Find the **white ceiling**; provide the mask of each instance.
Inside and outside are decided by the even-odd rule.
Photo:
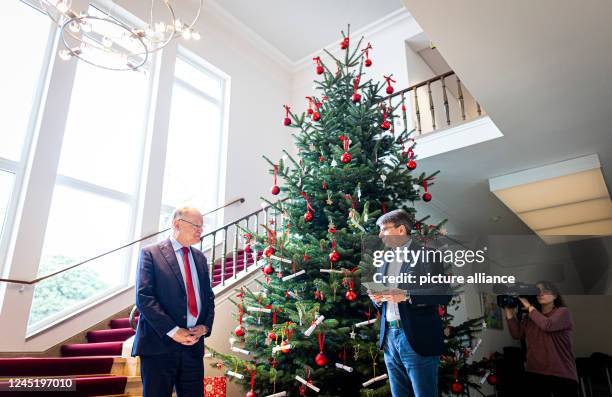
[[[424,159],[419,164],[421,171],[441,170],[435,188],[433,205],[452,221],[460,223],[465,231],[490,233],[530,232],[488,189],[488,178],[596,153],[600,159],[607,186],[612,187],[612,52],[612,1],[581,2],[550,0],[516,0],[511,2],[468,0],[458,2],[438,1],[404,0],[406,6],[446,60],[481,104],[505,137],[467,148]],[[492,222],[492,217],[502,216],[498,222]]]
[[[356,31],[395,11],[404,8],[401,0],[319,0],[298,1],[277,0],[209,0],[222,8],[249,28],[286,56],[294,63],[337,40],[341,39],[340,30],[346,31],[347,24],[351,23],[351,31]]]

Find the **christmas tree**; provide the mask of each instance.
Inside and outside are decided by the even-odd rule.
[[[262,269],[267,278],[255,290],[239,289],[234,300],[238,325],[232,333],[232,346],[235,356],[212,353],[230,370],[229,375],[244,381],[249,391],[246,396],[288,395],[349,396],[390,396],[382,353],[377,347],[378,331],[377,313],[368,296],[360,291],[361,275],[372,264],[362,252],[363,237],[379,233],[375,221],[385,211],[402,208],[415,216],[414,200],[431,201],[430,187],[436,174],[416,174],[415,143],[408,128],[404,98],[393,104],[387,96],[394,91],[391,75],[381,84],[365,77],[367,69],[373,63],[369,56],[372,45],[362,46],[362,38],[354,47],[348,34],[344,32],[340,45],[343,56],[337,57],[326,51],[329,62],[314,57],[317,95],[306,97],[308,109],[299,115],[284,105],[284,125],[292,129],[298,152],[296,158],[287,152],[277,163],[264,157],[270,163],[274,181],[271,191],[273,195],[284,193],[288,198],[273,202],[266,200],[281,217],[278,225],[263,225],[268,233],[259,235],[244,229],[247,242],[244,250],[255,255],[263,249]],[[439,234],[442,224],[428,225],[425,217],[416,221],[412,236],[426,243]]]

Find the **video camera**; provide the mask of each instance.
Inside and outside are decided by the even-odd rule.
[[[497,284],[493,286],[493,291],[497,296],[497,305],[501,308],[511,308],[522,307],[518,297],[522,297],[525,298],[533,305],[537,304],[537,297],[539,290],[536,285],[520,283],[508,285],[502,284]]]

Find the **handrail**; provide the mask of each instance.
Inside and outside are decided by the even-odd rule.
[[[141,242],[150,238],[169,231],[172,228],[167,228],[160,231],[153,233],[121,246],[75,264],[44,276],[40,277],[30,281],[22,280],[0,278],[0,282],[15,283],[13,284],[32,285],[47,279],[95,260]],[[235,204],[245,202],[245,198],[240,198],[232,201],[207,212],[202,215],[204,216],[213,213],[219,210]]]
[[[433,77],[429,79],[413,85],[406,88],[393,93],[385,97],[385,101],[399,95],[404,94],[410,91],[434,82],[455,74],[455,72],[451,70],[442,74]]]

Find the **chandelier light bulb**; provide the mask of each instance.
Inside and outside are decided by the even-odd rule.
[[[174,25],[176,31],[178,32],[182,31],[183,27],[183,25],[182,21],[178,18],[177,18]]]
[[[80,31],[80,26],[78,22],[74,21],[73,21],[69,24],[69,28],[72,32],[77,33]]]
[[[191,29],[186,29],[182,31],[182,36],[185,40],[189,40],[192,36],[192,34]]]
[[[67,61],[71,59],[72,57],[72,56],[71,52],[67,49],[63,49],[59,51],[59,56],[61,60]]]
[[[197,41],[198,40],[200,40],[201,36],[199,32],[195,31],[192,34],[192,38]]]
[[[166,30],[166,24],[163,22],[159,22],[155,24],[155,31],[158,33],[164,33]]]
[[[69,9],[69,8],[67,4],[64,0],[60,0],[56,2],[56,7],[59,12],[63,14],[67,12]]]
[[[113,40],[107,36],[104,36],[102,39],[102,43],[105,47],[109,48],[112,47],[113,43]]]

